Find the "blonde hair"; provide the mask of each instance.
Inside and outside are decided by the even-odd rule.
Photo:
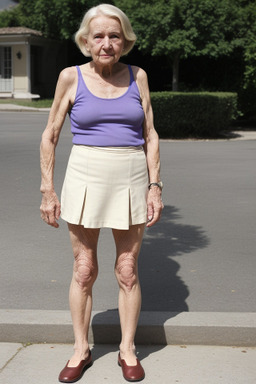
[[[79,29],[75,35],[75,41],[81,52],[87,57],[91,56],[90,52],[86,49],[84,41],[88,36],[89,32],[89,25],[92,19],[98,16],[104,15],[109,17],[118,19],[121,25],[122,29],[125,39],[125,46],[123,51],[122,56],[128,54],[132,49],[134,45],[136,40],[136,36],[133,30],[130,22],[128,18],[124,12],[118,8],[112,5],[108,4],[100,4],[100,5],[93,7],[87,11],[84,16]]]

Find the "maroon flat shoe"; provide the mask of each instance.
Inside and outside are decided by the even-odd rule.
[[[128,366],[125,361],[124,359],[121,359],[120,354],[119,352],[118,359],[118,364],[122,369],[124,379],[130,382],[137,382],[143,380],[145,376],[145,373],[143,368],[141,365],[139,360],[137,358],[137,365],[133,366]]]
[[[78,381],[83,375],[86,370],[91,366],[93,362],[92,361],[91,351],[89,349],[89,355],[87,359],[85,360],[81,360],[81,362],[75,367],[68,367],[69,360],[63,370],[60,373],[59,377],[59,381],[65,383],[72,383]]]

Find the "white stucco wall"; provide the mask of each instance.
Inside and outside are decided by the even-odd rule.
[[[30,92],[29,86],[28,71],[28,52],[27,45],[23,44],[24,45],[14,45],[12,48],[13,56],[12,54],[13,60],[13,88],[14,94],[19,93],[24,93]],[[21,58],[20,59],[16,56],[19,52],[21,54]]]

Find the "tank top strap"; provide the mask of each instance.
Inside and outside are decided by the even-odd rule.
[[[78,75],[78,80],[77,91],[77,95],[83,94],[85,93],[90,94],[90,93],[83,78],[82,72],[80,67],[77,64],[76,67]]]
[[[128,68],[130,73],[130,84],[128,85],[131,85],[133,83],[134,79],[134,77],[132,69],[130,64],[128,64]]]
[[[76,64],[76,68],[78,73],[78,81],[80,82],[82,75],[80,67],[77,65]]]

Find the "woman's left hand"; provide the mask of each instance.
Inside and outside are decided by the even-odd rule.
[[[164,207],[161,196],[161,191],[159,187],[155,186],[151,187],[148,193],[147,206],[147,219],[148,219],[147,223],[147,227],[151,227],[152,226],[160,219],[161,215],[161,213]]]

